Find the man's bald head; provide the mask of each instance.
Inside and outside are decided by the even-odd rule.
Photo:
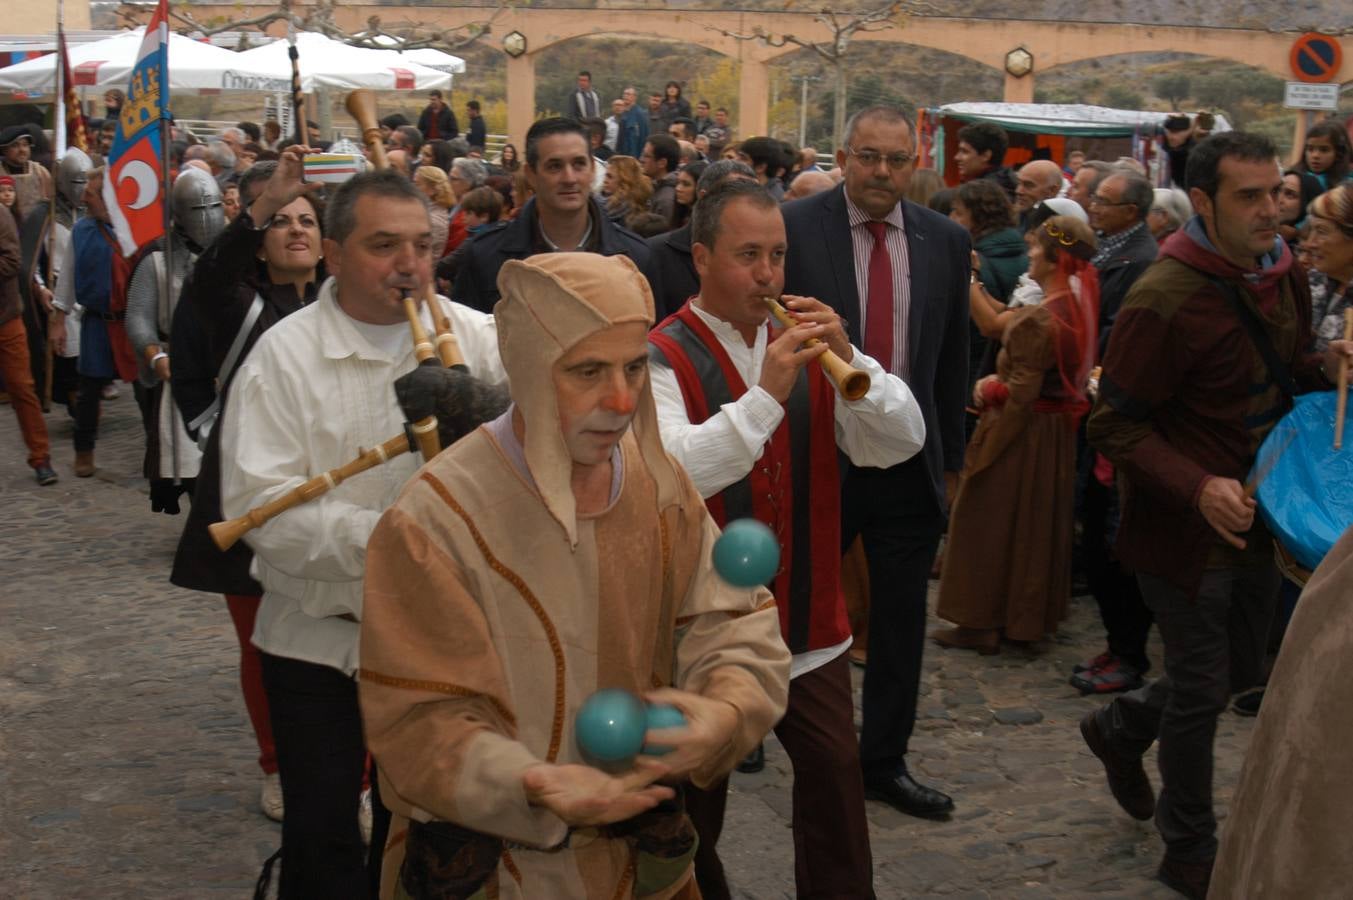
[[[802,172],[794,178],[784,196],[784,202],[800,199],[835,188],[836,180],[825,172],[817,170]]]
[[[1032,160],[1019,169],[1016,193],[1016,205],[1018,210],[1022,212],[1029,210],[1040,201],[1058,196],[1064,183],[1060,168],[1051,160]]]

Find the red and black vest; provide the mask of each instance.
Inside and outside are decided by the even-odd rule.
[[[816,361],[802,368],[786,405],[786,414],[748,476],[705,500],[710,513],[721,528],[735,519],[752,517],[769,526],[776,533],[781,549],[781,566],[770,586],[777,602],[782,636],[793,654],[832,647],[844,641],[850,633],[840,581],[840,489],[834,419],[836,392]],[[656,327],[649,335],[652,362],[671,368],[681,388],[689,421],[700,425],[723,406],[740,398],[749,389],[714,334],[687,304]]]

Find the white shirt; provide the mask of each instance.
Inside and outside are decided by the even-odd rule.
[[[393,380],[415,368],[412,340],[405,325],[403,342],[392,350],[377,346],[394,328],[379,334],[358,324],[338,307],[332,277],[321,288],[316,301],[267,330],[238,368],[226,401],[221,453],[222,510],[231,519],[284,494],[310,478],[344,464],[402,431],[405,419],[395,399]],[[265,587],[252,642],[266,653],[334,667],[352,676],[358,666],[358,636],[367,541],[379,518],[423,461],[411,452],[351,478],[320,497],[286,511],[244,537],[256,554],[251,572]],[[498,356],[494,317],[439,298],[472,374],[492,384],[507,381]],[[424,326],[432,333],[432,321],[423,309]]]
[[[767,331],[759,328],[754,344],[750,348],[736,328],[693,304],[691,309],[710,328],[749,389],[738,400],[724,405],[701,425],[690,423],[679,383],[671,367],[652,365],[650,376],[664,448],[685,467],[699,493],[706,499],[748,476],[785,415],[785,408],[758,384],[766,355]],[[905,381],[884,371],[876,361],[854,348],[851,364],[870,375],[870,389],[862,399],[849,402],[838,396],[834,405],[836,443],[855,465],[882,468],[899,464],[923,449],[926,428],[920,408]],[[795,655],[790,666],[792,679],[835,659],[849,647],[850,639],[837,646]]]

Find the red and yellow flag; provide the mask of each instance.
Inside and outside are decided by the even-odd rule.
[[[64,123],[65,133],[65,146],[77,148],[87,153],[89,146],[82,107],[72,79],[68,53],[63,28],[58,25],[58,49],[61,71],[61,82],[63,93],[65,119]]]

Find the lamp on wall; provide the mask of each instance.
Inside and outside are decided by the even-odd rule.
[[[517,58],[523,55],[527,50],[527,40],[525,35],[515,30],[504,36],[502,43],[504,52],[513,58]]]
[[[1034,65],[1034,59],[1032,53],[1022,46],[1020,46],[1006,53],[1004,69],[1011,77],[1020,78],[1025,76],[1032,72]]]

